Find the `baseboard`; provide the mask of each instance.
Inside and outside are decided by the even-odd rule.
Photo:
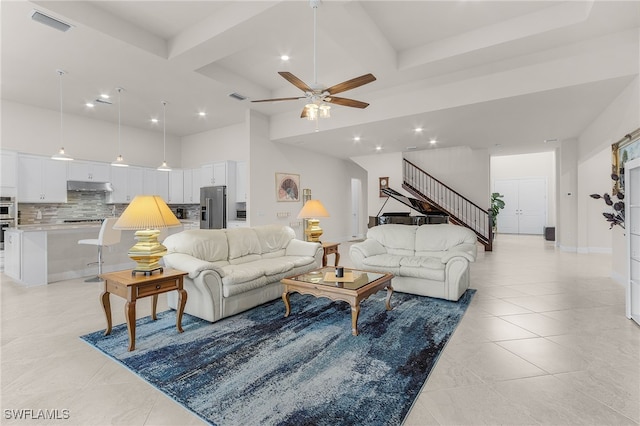
[[[558,243],[557,246],[560,250],[566,252],[570,252],[574,253],[577,252],[577,247],[573,246],[564,246]]]
[[[576,251],[580,254],[612,254],[612,248],[602,247],[579,247]]]

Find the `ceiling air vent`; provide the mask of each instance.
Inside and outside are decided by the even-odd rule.
[[[42,13],[34,9],[31,14],[32,21],[33,20],[43,24],[56,29],[60,31],[65,32],[72,28],[71,25],[52,17]]]
[[[239,101],[242,101],[246,99],[247,97],[235,92],[234,93],[230,93],[228,96]]]

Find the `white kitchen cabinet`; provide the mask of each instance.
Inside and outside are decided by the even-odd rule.
[[[106,163],[78,161],[73,161],[68,164],[68,180],[83,181],[110,182],[111,174],[111,165]]]
[[[628,267],[627,274],[628,281],[626,287],[626,316],[640,325],[640,157],[638,159],[627,161],[625,165],[625,225],[627,244],[627,263]]]
[[[18,201],[32,203],[67,203],[67,164],[63,161],[54,160],[44,157],[25,155],[18,156]]]
[[[169,172],[163,171],[159,171],[155,169],[144,169],[143,188],[143,193],[146,195],[160,195],[166,202],[169,196]]]
[[[47,235],[46,231],[28,232],[12,229],[5,232],[6,239],[5,244],[5,272],[8,276],[28,285],[38,285],[47,284],[47,269],[48,265],[47,256]]]
[[[184,174],[185,174],[183,170],[171,170],[168,177],[169,181],[169,186],[168,197],[167,202],[171,204],[183,204],[185,199],[184,186]]]
[[[232,172],[233,174],[233,181],[235,181],[235,162],[229,161],[224,161],[222,162],[218,162],[211,164],[203,165],[200,170],[201,174],[201,186],[216,186],[229,185],[230,181],[229,177]]]
[[[143,193],[143,169],[140,167],[113,167],[111,171],[111,181],[113,189],[109,196],[109,202],[116,204],[125,204],[130,202],[135,196]]]
[[[200,169],[184,169],[183,172],[183,186],[184,196],[183,200],[185,204],[195,204],[199,203],[200,193]]]
[[[228,221],[227,223],[227,227],[228,229],[237,228],[248,227],[248,223],[245,221]]]
[[[236,202],[247,202],[247,184],[248,180],[247,171],[247,165],[245,161],[240,161],[236,163]]]
[[[14,230],[6,230],[5,233],[5,274],[10,277],[16,280],[21,280],[22,276],[21,275],[21,232]]]
[[[0,151],[0,182],[1,188],[0,193],[4,196],[11,196],[15,197],[17,194],[17,153],[10,151]]]

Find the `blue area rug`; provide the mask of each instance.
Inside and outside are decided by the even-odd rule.
[[[121,363],[209,423],[219,425],[398,425],[402,423],[448,340],[465,312],[476,290],[468,290],[458,302],[453,302],[399,293],[392,296],[393,311],[385,311],[384,298],[387,292],[380,292],[362,302],[358,325],[360,336],[352,336],[350,306],[346,303],[295,293],[291,295],[291,316],[284,318],[284,304],[280,299],[212,324],[188,315],[183,318],[184,333],[176,333],[174,310],[160,313],[156,322],[147,317],[137,320],[136,351],[128,352],[128,335],[125,323],[114,327],[110,336],[103,336],[103,329],[81,337],[87,342]]]

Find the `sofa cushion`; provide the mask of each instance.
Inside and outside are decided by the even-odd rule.
[[[210,229],[196,229],[183,231],[175,234],[169,235],[163,242],[169,253],[182,253],[209,262],[226,261],[228,257],[228,250],[227,237],[224,230]]]
[[[252,227],[259,241],[261,248],[261,254],[276,252],[287,247],[290,241],[296,237],[295,232],[289,227],[284,227],[280,225],[266,225],[262,226]]]
[[[262,253],[261,249],[261,245],[257,235],[253,228],[235,228],[225,230],[229,248],[228,258],[229,262],[237,258],[249,255],[259,255]]]
[[[442,252],[459,245],[468,243],[476,244],[476,236],[474,232],[464,227],[448,224],[419,225],[416,230],[415,245],[416,254],[421,255],[434,255],[430,252]]]
[[[406,255],[410,256],[414,254],[416,226],[410,225],[389,224],[370,228],[367,233],[367,238],[375,240],[383,246],[388,254],[397,255]]]
[[[400,275],[403,276],[419,278],[440,281],[444,281],[445,277],[445,265],[439,259],[431,257],[417,257],[403,257],[400,261]]]

